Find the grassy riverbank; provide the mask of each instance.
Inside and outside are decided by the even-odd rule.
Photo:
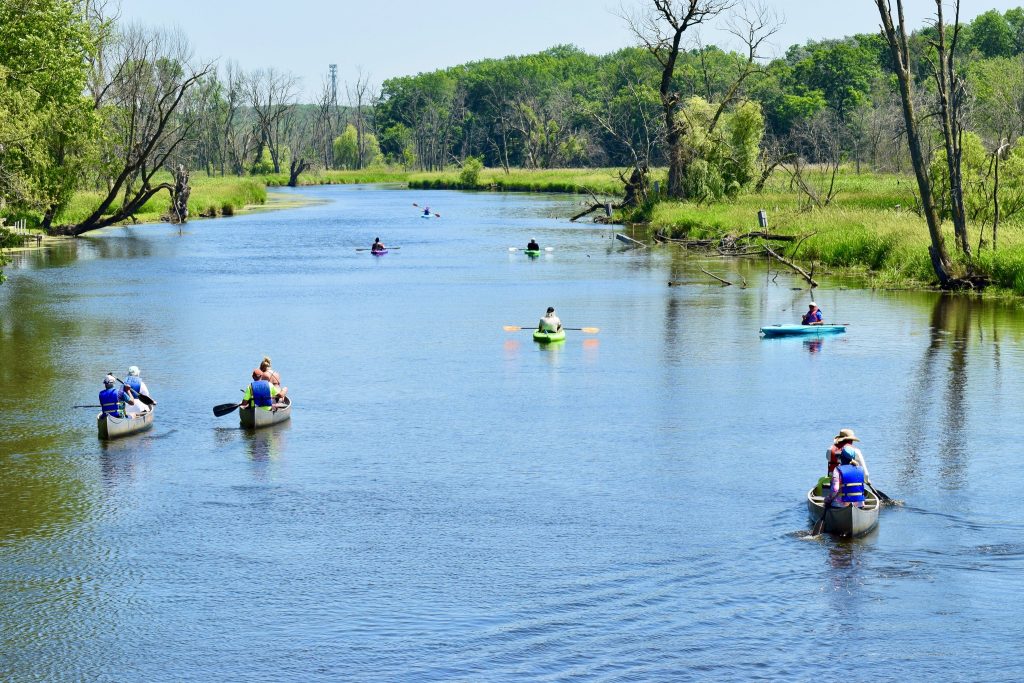
[[[786,176],[776,176],[761,194],[745,194],[730,202],[708,205],[674,202],[656,204],[645,216],[651,231],[677,238],[717,238],[727,234],[738,235],[758,228],[757,213],[761,208],[769,212],[769,232],[806,238],[787,247],[784,253],[808,267],[814,265],[817,273],[856,274],[867,275],[872,285],[892,287],[918,287],[931,285],[935,280],[928,254],[929,238],[926,223],[916,212],[916,182],[909,176],[856,173],[851,169],[846,169],[837,177],[837,193],[828,207],[808,209],[806,199],[790,188]],[[990,230],[985,232],[987,244],[976,260],[975,267],[990,278],[995,289],[1024,294],[1024,224],[1018,219],[1000,225],[998,251],[990,249]],[[951,225],[947,225],[947,244],[951,255],[955,254]],[[978,226],[971,226],[972,247],[977,254]]]
[[[481,171],[475,185],[467,186],[461,182],[459,169],[424,173],[414,173],[407,176],[410,189],[459,189],[505,191],[573,193],[617,196],[621,194],[623,185],[618,175],[621,169],[609,168],[583,169],[511,169],[508,174],[502,169],[487,169]],[[664,172],[656,172],[654,178],[663,180]]]
[[[288,174],[273,174],[261,176],[209,176],[196,172],[191,178],[192,189],[189,200],[190,217],[206,217],[229,216],[252,207],[261,206],[267,204],[267,187],[287,187]],[[341,184],[403,182],[409,177],[406,172],[387,169],[372,169],[361,171],[330,171],[302,174],[299,178],[299,185],[305,186]],[[81,191],[76,193],[66,209],[59,215],[55,224],[80,223],[97,207],[104,197],[104,193],[96,191]],[[135,222],[142,223],[159,222],[169,212],[170,200],[168,193],[162,191],[147,202],[135,216]],[[168,173],[165,177],[158,176],[156,182],[171,181]]]

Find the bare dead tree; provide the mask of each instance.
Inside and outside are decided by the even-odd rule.
[[[902,0],[896,0],[897,18],[893,17],[890,0],[875,0],[882,24],[882,34],[888,46],[899,85],[907,143],[918,186],[922,210],[928,225],[931,243],[929,251],[934,271],[942,287],[951,288],[958,286],[953,274],[953,266],[946,249],[939,213],[933,199],[928,160],[924,155],[913,93],[913,83],[912,64]]]
[[[247,93],[249,102],[260,138],[258,144],[269,150],[274,173],[280,173],[284,138],[290,119],[294,113],[299,78],[290,73],[282,72],[272,67],[252,72],[247,79]]]
[[[631,30],[640,42],[659,64],[662,72],[659,86],[659,90],[665,124],[665,134],[669,159],[668,196],[675,198],[685,198],[683,180],[689,161],[684,143],[685,131],[684,124],[678,115],[681,96],[674,86],[675,69],[685,33],[691,29],[715,18],[735,5],[735,0],[683,0],[677,4],[672,0],[652,0],[646,12],[625,16]]]
[[[364,72],[362,67],[357,67],[357,78],[355,84],[346,87],[350,107],[353,111],[357,136],[357,151],[356,168],[361,170],[367,147],[366,139],[367,125],[364,108],[373,98],[373,94],[370,89],[370,75]]]
[[[172,192],[174,187],[170,182],[155,182],[154,178],[160,170],[168,168],[168,162],[190,135],[196,123],[195,109],[184,105],[192,90],[213,68],[212,63],[195,63],[188,42],[181,33],[128,26],[99,45],[91,65],[90,94],[105,123],[106,131],[102,156],[108,170],[107,193],[95,210],[79,224],[62,226],[54,229],[61,234],[80,235],[130,218],[152,197],[162,191]],[[120,195],[120,205],[114,205]]]
[[[669,161],[668,196],[675,198],[685,198],[684,176],[689,165],[695,158],[695,152],[687,144],[687,123],[679,114],[681,96],[674,84],[675,69],[684,36],[688,30],[712,20],[737,6],[737,0],[651,0],[651,6],[646,13],[625,17],[633,33],[662,68],[659,90],[665,122],[665,137]],[[782,27],[779,18],[767,5],[753,1],[740,5],[740,12],[732,16],[727,25],[727,31],[743,42],[747,58],[727,89],[711,121],[709,132],[713,132],[725,111],[736,101],[744,84],[759,68],[760,52],[768,38]]]
[[[941,127],[945,149],[949,188],[950,211],[957,245],[967,258],[971,259],[971,249],[967,232],[966,217],[963,194],[962,165],[962,140],[964,128],[964,101],[966,97],[966,82],[957,71],[955,62],[961,27],[959,22],[960,0],[954,0],[954,20],[947,42],[947,29],[944,19],[943,8],[944,0],[935,0],[937,15],[935,26],[937,36],[930,41],[937,61],[930,60],[937,89]]]

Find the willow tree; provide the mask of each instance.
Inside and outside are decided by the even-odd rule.
[[[627,19],[634,34],[661,67],[659,91],[665,122],[665,138],[669,163],[668,196],[679,199],[687,198],[686,178],[689,166],[700,158],[699,153],[688,144],[688,126],[686,116],[681,116],[682,98],[676,76],[676,69],[685,36],[694,28],[713,20],[738,6],[737,0],[651,0],[647,12]],[[780,29],[780,21],[766,5],[753,2],[739,5],[741,11],[734,15],[727,24],[727,30],[745,45],[745,59],[732,77],[709,122],[709,133],[714,133],[723,115],[739,99],[743,85],[759,68],[760,49],[766,40]]]

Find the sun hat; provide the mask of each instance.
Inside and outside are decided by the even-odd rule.
[[[809,307],[817,308],[817,304],[813,301],[809,303]]]
[[[841,441],[861,441],[855,434],[852,429],[840,429],[839,434],[834,437],[834,443],[837,444]]]
[[[140,371],[138,367],[133,365],[128,368],[128,375],[133,376],[138,376],[140,375]]]
[[[547,312],[547,313],[551,313],[555,312],[555,311],[554,307],[548,307]]]

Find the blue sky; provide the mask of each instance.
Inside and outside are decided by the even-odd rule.
[[[190,38],[199,57],[237,60],[244,68],[274,67],[294,72],[302,78],[305,93],[317,91],[330,63],[338,64],[340,82],[355,80],[359,66],[377,84],[393,76],[407,75],[480,59],[536,52],[558,44],[572,43],[591,53],[607,53],[634,43],[619,9],[643,6],[643,0],[517,0],[513,3],[472,0],[244,0],[121,0],[122,18],[152,25],[178,25]],[[785,16],[786,23],[774,40],[773,52],[781,55],[790,44],[877,30],[878,16],[873,0],[767,0],[767,4]],[[991,8],[1005,10],[1023,4],[1024,0],[962,0],[963,11],[967,19]],[[905,0],[911,26],[919,26],[934,10],[933,0]],[[724,44],[729,36],[714,28],[703,30],[704,42]]]

